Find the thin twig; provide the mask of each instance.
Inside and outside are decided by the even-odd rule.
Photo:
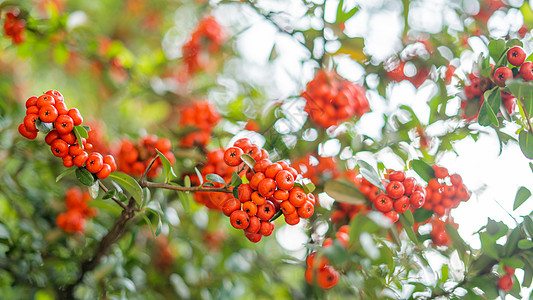
[[[153,188],[160,188],[179,191],[188,192],[215,192],[232,193],[234,192],[226,188],[218,188],[196,187],[182,187],[168,184],[151,182],[144,180],[140,180],[139,185],[144,188],[144,187]]]
[[[533,131],[532,133],[533,127],[531,123],[530,118],[527,111],[523,98],[520,98],[519,104],[520,103],[521,105],[523,110],[526,117],[527,122],[529,127],[529,133],[533,135]]]
[[[114,201],[124,209],[128,208],[127,207],[124,203],[122,203],[119,199],[114,196],[111,199]],[[101,181],[99,181],[99,185],[105,193],[109,192],[109,190]]]
[[[153,165],[158,157],[158,155],[155,155],[155,156],[151,161],[147,167],[145,171],[142,176],[141,175],[140,181],[145,181],[147,174],[150,170]]]

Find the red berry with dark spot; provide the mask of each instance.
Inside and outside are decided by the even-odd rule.
[[[532,81],[533,79],[533,62],[529,61],[527,62],[526,62],[521,65],[519,73],[522,78],[526,81]]]
[[[392,199],[388,196],[383,194],[379,194],[375,199],[374,204],[377,210],[384,213],[391,211],[393,207],[393,203]]]
[[[387,185],[386,190],[388,195],[394,199],[396,199],[404,195],[405,189],[402,183],[398,181],[392,181]]]
[[[233,212],[232,212],[230,216],[230,222],[232,226],[238,229],[244,229],[248,227],[249,225],[249,217],[247,213],[241,210],[237,210]]]
[[[519,46],[515,46],[508,50],[507,55],[507,56],[509,63],[515,66],[519,66],[523,64],[526,58],[526,54],[523,49]]]
[[[227,165],[232,166],[238,166],[242,161],[242,156],[243,152],[240,148],[236,147],[230,147],[225,151],[224,156],[224,161]]]
[[[402,196],[394,201],[393,205],[394,209],[397,213],[403,213],[409,208],[410,204],[410,199],[406,196]]]
[[[506,81],[513,78],[513,74],[511,69],[507,67],[499,67],[494,73],[494,83],[495,83],[499,86],[503,87],[506,85]]]

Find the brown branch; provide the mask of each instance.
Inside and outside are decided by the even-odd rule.
[[[124,231],[126,223],[135,216],[135,209],[136,201],[131,197],[127,206],[122,212],[121,216],[117,220],[109,232],[101,240],[95,253],[90,259],[84,261],[81,266],[81,271],[77,280],[73,283],[59,289],[58,294],[59,299],[74,299],[74,295],[73,295],[75,287],[83,281],[85,274],[95,269],[100,260],[108,251],[112,244],[114,244],[121,236]]]
[[[226,188],[218,188],[196,187],[183,187],[172,185],[161,183],[150,182],[145,180],[140,180],[139,184],[142,188],[146,187],[151,188],[160,188],[179,191],[188,192],[215,192],[232,193],[234,192]]]
[[[127,209],[127,206],[123,203],[117,198],[114,195],[111,199],[117,203],[120,206],[124,209]],[[110,190],[100,181],[99,180],[99,185],[102,189],[103,190],[107,193]]]

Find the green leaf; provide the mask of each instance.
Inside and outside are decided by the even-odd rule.
[[[83,184],[87,186],[90,186],[94,184],[95,180],[93,174],[84,167],[79,167],[77,168],[76,169],[76,176],[79,181]]]
[[[147,214],[142,214],[142,216],[145,221],[149,227],[151,232],[154,239],[156,238],[156,235],[153,229],[153,226],[150,220],[146,215]]]
[[[445,228],[452,241],[454,247],[456,248],[459,255],[462,261],[463,260],[464,261],[467,250],[471,250],[470,249],[458,233],[456,228],[451,224],[445,224]]]
[[[484,253],[497,260],[499,259],[498,251],[497,251],[496,247],[496,243],[495,239],[488,234],[489,233],[482,232],[479,234],[481,242],[481,247]]]
[[[423,161],[418,159],[415,159],[410,162],[410,167],[423,179],[424,179],[427,183],[430,179],[435,178],[435,173],[433,169],[430,165]]]
[[[533,248],[533,241],[525,239],[523,239],[518,242],[518,248],[522,249],[523,250],[527,250]]]
[[[432,216],[433,216],[433,211],[427,210],[423,208],[418,208],[420,209],[416,209],[413,215],[414,217],[415,222],[420,223],[427,220],[428,219]]]
[[[500,58],[504,53],[506,49],[506,45],[504,40],[502,39],[497,39],[499,40],[494,40],[490,41],[488,48],[489,50],[489,55],[493,58],[495,62],[498,62]]]
[[[206,182],[201,186],[208,187],[214,187],[214,184],[211,182]]]
[[[69,168],[65,170],[60,173],[56,178],[56,184],[60,180],[66,176],[71,174],[75,172],[76,170],[76,168]]]
[[[406,211],[402,214],[400,215],[403,215],[406,219],[410,225],[411,226],[415,225],[414,224],[414,217],[411,211],[409,210]]]
[[[171,180],[177,177],[172,168],[170,161],[157,149],[156,150],[161,161],[162,162],[165,176],[165,181],[163,182],[167,183]]]
[[[235,187],[240,185],[241,183],[242,185],[242,180],[235,170],[232,175],[232,178],[228,186],[233,186]]]
[[[517,99],[519,105],[521,106],[520,100],[522,99],[525,107],[524,109],[529,117],[533,117],[533,85],[520,80],[514,79],[506,81],[506,86],[510,91]]]
[[[187,176],[189,175],[185,176],[184,181],[184,187],[188,187],[187,188],[191,187],[191,181],[189,176]]]
[[[127,191],[136,201],[139,205],[142,201],[142,190],[139,184],[135,179],[128,175],[123,173],[118,172],[114,172],[109,175],[109,178],[115,181]]]
[[[303,187],[304,191],[306,194],[311,193],[316,189],[316,186],[314,184],[310,179],[304,178],[302,184],[303,182]]]
[[[499,110],[501,103],[501,94],[498,88],[496,87],[484,93],[484,98],[485,100],[482,105],[479,111],[478,120],[479,124],[483,126],[487,126],[491,124],[491,123],[499,127],[499,122],[497,118],[497,114]]]
[[[243,161],[249,168],[253,170],[253,168],[256,162],[255,161],[251,156],[245,153],[241,155],[241,157]]]
[[[511,257],[506,257],[501,259],[501,262],[505,265],[512,268],[516,269],[520,269],[524,267],[524,262],[521,260],[517,258]]]
[[[99,191],[99,179],[95,180],[94,184],[89,187],[89,191],[90,195],[93,199],[96,199],[98,197]]]
[[[88,133],[85,127],[81,126],[77,125],[79,126],[74,126],[74,127],[73,131],[77,139],[78,145],[80,145],[81,148],[83,148],[82,138],[88,139]]]
[[[533,162],[529,162],[529,165],[532,172],[533,172]]]
[[[532,159],[533,159],[533,134],[524,130],[522,130],[519,134],[519,145],[523,153],[527,158]]]
[[[194,167],[196,168],[194,169],[198,177],[200,184],[201,186],[204,182],[204,181],[203,177],[201,173],[198,169],[199,168]]]
[[[110,199],[116,196],[117,192],[115,189],[113,189],[109,190],[106,194],[105,192],[104,196],[101,198],[105,200]]]
[[[0,223],[0,239],[10,239],[10,233],[7,227]]]
[[[364,178],[375,186],[384,191],[385,191],[385,187],[384,187],[378,174],[374,168],[369,164],[362,160],[357,161],[357,163],[359,167],[359,171],[360,173]]]
[[[363,194],[350,182],[340,179],[342,180],[329,181],[325,183],[324,187],[324,191],[331,197],[335,199],[335,201],[356,205],[366,204],[368,202]]]
[[[206,180],[222,184],[226,184],[225,180],[220,176],[217,174],[207,174],[205,177]]]
[[[37,128],[39,131],[40,132],[44,134],[48,134],[53,128],[54,127],[53,123],[45,123],[43,122],[39,119],[38,118],[35,122],[35,124]]]
[[[522,186],[523,187],[520,187],[516,194],[515,199],[513,206],[513,210],[515,210],[519,207],[531,196],[531,192],[526,188]]]
[[[506,257],[514,255],[517,247],[518,247],[519,242],[522,237],[522,230],[520,226],[517,226],[512,230],[507,239],[507,241],[504,247],[505,247],[504,252],[504,256]]]
[[[401,214],[399,218],[400,221],[404,228],[404,229],[408,236],[410,240],[416,244],[418,244],[418,241],[416,235],[413,230],[412,225],[409,220],[406,216],[405,214]],[[412,216],[411,214],[411,218],[412,220]]]

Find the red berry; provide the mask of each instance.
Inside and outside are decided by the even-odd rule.
[[[266,198],[260,195],[259,192],[255,191],[251,194],[251,201],[255,203],[257,205],[263,205],[265,203],[266,199]]]
[[[276,211],[274,204],[270,201],[266,201],[263,205],[259,205],[258,207],[258,211],[256,215],[262,220],[265,221],[269,221],[274,215]]]
[[[503,268],[506,274],[514,275],[515,271],[515,269],[507,266],[505,265],[504,264]]]
[[[110,175],[111,171],[111,167],[107,164],[104,163],[100,171],[96,173],[96,176],[100,179],[104,179],[108,177]]]
[[[57,139],[53,141],[51,145],[51,149],[53,154],[58,157],[64,157],[67,155],[68,155],[69,146],[68,145],[64,140],[60,139]]]
[[[393,207],[393,203],[392,199],[388,196],[383,194],[381,194],[377,196],[374,201],[374,204],[377,210],[384,213],[391,211]]]
[[[403,182],[405,179],[405,173],[402,171],[395,171],[389,174],[389,179],[392,181],[398,181]]]
[[[244,151],[247,147],[251,146],[251,144],[250,140],[246,138],[243,138],[236,141],[233,146],[236,147],[237,147]]]
[[[264,172],[266,177],[269,178],[275,178],[278,173],[283,170],[283,168],[280,164],[276,163],[274,163],[272,164],[266,168],[265,172]]]
[[[499,67],[494,73],[494,83],[495,83],[500,86],[503,87],[506,85],[506,81],[513,78],[513,74],[511,69],[507,67]]]
[[[268,159],[261,159],[254,165],[253,170],[256,172],[262,172],[264,173],[267,168],[268,167],[273,163]]]
[[[249,217],[247,213],[241,210],[236,210],[230,214],[230,221],[231,225],[237,229],[244,229],[248,227],[249,225]]]
[[[45,93],[45,94],[53,96],[56,101],[63,102],[64,100],[64,99],[63,95],[59,92],[55,90],[50,90]]]
[[[283,214],[288,215],[289,215],[295,212],[296,210],[296,209],[293,204],[289,201],[285,200],[280,205],[281,211],[282,209]]]
[[[42,106],[39,111],[39,117],[43,123],[50,123],[55,122],[58,116],[58,112],[56,108],[52,105],[45,105],[47,106]]]
[[[111,172],[115,172],[117,168],[117,166],[114,157],[111,155],[107,155],[103,157],[103,163],[109,165],[111,169]]]
[[[69,133],[61,135],[60,136],[61,139],[67,142],[67,144],[71,145],[75,144],[77,140],[75,134],[71,132],[69,132]]]
[[[81,153],[75,156],[73,160],[75,166],[82,167],[85,163],[88,157],[88,153],[84,151],[81,152]]]
[[[36,106],[37,100],[38,98],[34,96],[33,96],[29,98],[28,99],[25,104],[26,108],[28,108],[32,106]]]
[[[290,195],[290,193],[288,191],[284,190],[276,190],[274,193],[273,197],[277,200],[281,201],[288,200]],[[279,184],[278,182],[278,186],[279,188]]]
[[[276,183],[278,188],[282,190],[288,191],[289,190],[294,186],[294,178],[292,174],[288,171],[284,170],[280,170],[277,174],[275,178]]]
[[[402,196],[394,201],[393,205],[394,209],[397,213],[403,213],[408,209],[410,205],[410,201],[408,197],[406,196]]]
[[[247,233],[258,233],[261,227],[261,222],[258,217],[254,216],[251,216],[249,220],[249,225],[244,231]]]
[[[303,190],[302,188],[296,187],[290,191],[289,200],[295,207],[299,207],[303,206],[306,202],[307,200],[307,196]]]
[[[39,117],[38,115],[34,114],[29,114],[24,117],[24,125],[28,132],[38,132],[35,122]]]
[[[339,278],[339,274],[337,270],[336,270],[331,266],[328,265],[318,271],[317,278],[316,278],[318,286],[323,289],[329,289],[335,286],[338,282]]]
[[[274,224],[269,222],[263,221],[261,221],[261,225],[260,228],[259,233],[264,236],[268,236],[271,235],[271,234],[274,229]]]
[[[519,66],[523,64],[526,58],[526,54],[523,49],[519,46],[515,46],[508,50],[507,55],[507,56],[509,63],[515,66]]]
[[[451,181],[452,185],[457,186],[463,185],[462,184],[462,180],[461,176],[457,174],[454,174],[450,176]]]
[[[252,188],[252,189],[257,190],[259,184],[265,177],[264,173],[261,172],[257,172],[251,179],[249,183]]]
[[[251,201],[246,201],[248,202],[243,203],[242,210],[246,212],[249,216],[255,216],[257,212],[258,209],[256,204],[255,203]]]
[[[243,203],[251,200],[251,196],[253,191],[249,184],[240,184],[238,188],[238,195],[240,202],[242,202]]]
[[[55,128],[58,132],[60,135],[65,134],[66,134],[72,131],[74,127],[74,123],[71,117],[70,117],[66,115],[59,115],[55,121]]]
[[[416,183],[416,179],[412,178],[413,177],[408,177],[403,181],[404,189],[405,190],[404,193],[405,195],[410,196],[414,191],[414,190]]]
[[[410,200],[411,206],[413,206],[415,208],[419,208],[423,206],[425,202],[425,197],[420,191],[416,191],[410,196]]]
[[[68,116],[73,120],[73,124],[76,126],[81,125],[81,124],[83,121],[81,114],[77,108],[73,108],[68,111]]]
[[[526,62],[521,65],[519,73],[522,78],[526,81],[532,81],[533,79],[533,62],[529,61],[527,62]]]
[[[230,198],[230,199],[226,201],[222,208],[222,212],[227,216],[229,216],[235,211],[241,208],[241,202],[238,200],[234,198]]]
[[[225,151],[224,156],[224,161],[227,165],[232,166],[237,166],[242,162],[242,158],[241,157],[243,153],[243,152],[240,148],[234,147],[230,147]]]
[[[98,173],[103,167],[103,156],[96,152],[94,152],[89,155],[87,160],[86,163],[86,168],[92,173]]]
[[[513,279],[511,275],[509,274],[505,274],[505,275],[498,279],[498,288],[502,290],[502,291],[506,291],[506,292],[511,290],[513,286]]]
[[[251,145],[243,150],[244,152],[245,153],[249,155],[256,161],[260,160],[262,158],[261,149],[254,144]]]
[[[60,115],[66,115],[68,114],[68,110],[66,104],[63,102],[56,101],[55,105],[54,105],[57,110],[59,116]]]
[[[312,216],[314,212],[314,205],[307,201],[304,205],[299,208],[298,209],[298,215],[302,218],[306,219]]]
[[[264,197],[269,197],[273,195],[276,188],[276,182],[271,178],[266,178],[259,182],[258,187],[259,194],[260,194]]]
[[[37,132],[31,132],[27,130],[24,124],[20,124],[18,128],[19,133],[23,136],[29,139],[35,139],[37,136]]]
[[[396,199],[404,195],[405,189],[402,183],[398,181],[392,181],[387,185],[386,190],[388,195],[394,199]]]
[[[45,140],[46,144],[51,145],[53,141],[59,138],[60,136],[59,134],[56,130],[52,130],[46,135]]]
[[[55,100],[52,96],[48,95],[44,94],[46,95],[42,95],[37,99],[36,104],[38,108],[42,108],[42,107],[55,104]]]
[[[386,217],[393,223],[397,222],[399,218],[399,216],[397,212],[393,210],[390,211],[384,214],[385,218]]]

